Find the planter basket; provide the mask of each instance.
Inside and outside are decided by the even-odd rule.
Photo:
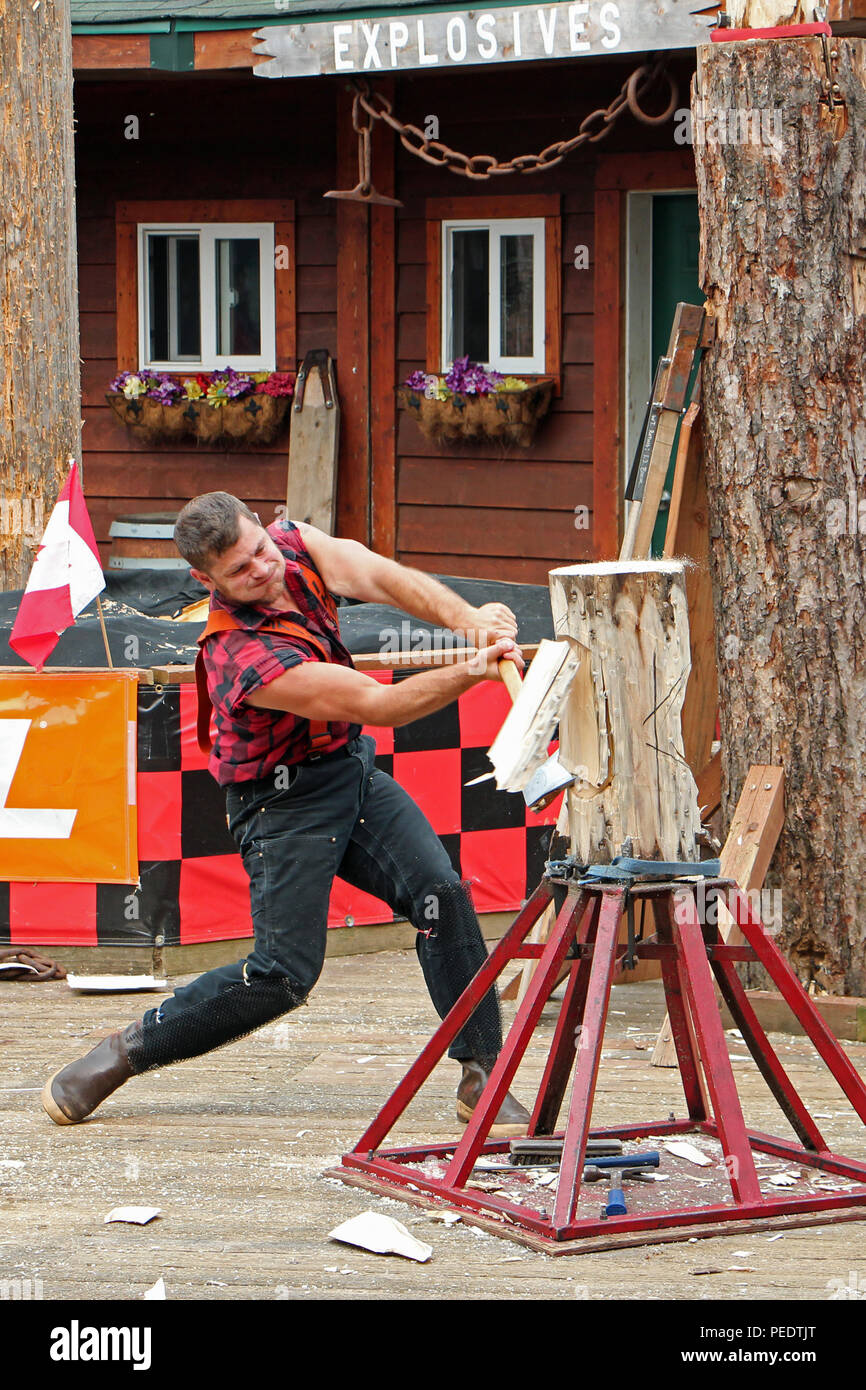
[[[166,406],[144,396],[130,400],[119,393],[110,393],[105,396],[120,421],[138,438],[150,445],[174,442],[188,435],[196,438],[200,444],[228,448],[240,445],[265,445],[274,442],[283,427],[292,398],[287,396],[275,397],[262,392],[215,407],[201,400],[184,401]]]
[[[409,412],[427,438],[436,443],[453,443],[463,438],[477,442],[496,441],[527,447],[532,443],[539,422],[549,409],[555,383],[552,378],[544,378],[521,390],[498,391],[476,395],[455,394],[444,400],[430,399],[422,392],[404,386],[398,387],[398,400],[401,407]]]

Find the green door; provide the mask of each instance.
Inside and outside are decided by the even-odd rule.
[[[696,194],[659,194],[652,199],[652,263],[651,360],[654,368],[656,361],[667,349],[674,312],[678,301],[701,305],[705,300],[698,281],[699,221]],[[652,555],[660,555],[663,548],[669,505],[666,497],[662,502],[653,535]],[[677,433],[664,492],[669,493],[672,482],[679,430]]]

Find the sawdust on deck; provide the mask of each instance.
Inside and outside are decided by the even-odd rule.
[[[39,1107],[38,1093],[47,1076],[160,996],[72,996],[65,983],[0,985],[0,1280],[40,1279],[44,1299],[136,1299],[162,1275],[169,1299],[665,1298],[702,1300],[831,1299],[835,1290],[866,1285],[864,1225],[858,1222],[789,1231],[773,1242],[767,1232],[561,1258],[539,1255],[459,1222],[449,1228],[426,1211],[359,1191],[322,1176],[357,1139],[426,1041],[436,1022],[413,951],[330,958],[308,1006],[225,1049],[136,1079],[117,1091],[84,1126],[55,1128]],[[685,1113],[678,1072],[650,1066],[653,1039],[664,1014],[661,986],[654,984],[614,987],[593,1125],[646,1121]],[[774,1034],[771,1038],[792,1078],[836,1151],[866,1159],[866,1131],[804,1038]],[[377,1255],[327,1241],[331,1228],[368,1207],[393,1215],[435,1250],[428,1265]],[[445,1059],[414,1103],[391,1139],[451,1139],[463,1132],[453,1115],[458,1065]],[[783,1137],[790,1131],[750,1060],[733,1061],[748,1124]],[[548,1005],[513,1089],[529,1104],[556,1020],[556,1002]],[[162,1216],[144,1227],[103,1223],[110,1208],[130,1204],[159,1206]],[[866,1072],[866,1044],[845,1043],[860,1073]],[[733,1058],[747,1057],[741,1040],[728,1036]],[[696,1202],[706,1171],[694,1168]],[[605,1193],[601,1184],[589,1190],[602,1206]]]

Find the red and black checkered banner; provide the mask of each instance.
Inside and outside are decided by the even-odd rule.
[[[225,795],[211,776],[196,741],[196,698],[195,685],[141,686],[138,691],[137,755],[139,884],[0,883],[0,942],[36,945],[179,945],[252,936],[247,876],[226,823]],[[477,912],[516,911],[541,879],[559,800],[539,816],[528,811],[521,795],[497,791],[494,780],[466,787],[468,781],[491,769],[487,753],[511,705],[502,684],[484,681],[439,712],[398,729],[364,729],[377,740],[377,765],[392,776],[416,801],[441,839],[457,872],[470,883]],[[395,921],[390,907],[337,878],[330,899],[329,928]],[[375,673],[382,682],[411,678],[414,672]]]

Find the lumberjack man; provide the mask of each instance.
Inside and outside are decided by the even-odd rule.
[[[416,950],[433,1004],[443,1018],[487,957],[471,899],[427,819],[406,792],[374,764],[375,744],[360,726],[401,726],[439,710],[479,681],[500,678],[496,661],[506,655],[523,666],[514,614],[497,602],[476,609],[430,577],[377,555],[355,541],[333,538],[308,525],[277,521],[266,529],[241,501],[222,491],[195,497],[180,513],[174,532],[178,549],[211,596],[208,624],[200,640],[200,745],[207,749],[211,697],[217,729],[209,769],[226,792],[227,820],[249,877],[255,947],[243,962],[210,970],[55,1074],[42,1089],[42,1106],[57,1124],[79,1123],[131,1076],[213,1050],[253,1031],[302,1004],[319,978],[325,955],[329,895],[335,874],[387,903],[417,927]],[[356,670],[340,636],[334,595],[387,604],[463,635],[478,648],[478,655],[388,686]],[[463,1068],[457,1094],[457,1118],[468,1122],[502,1044],[498,997],[490,990],[448,1050]],[[509,1093],[500,1109],[493,1135],[525,1134],[530,1115]]]

